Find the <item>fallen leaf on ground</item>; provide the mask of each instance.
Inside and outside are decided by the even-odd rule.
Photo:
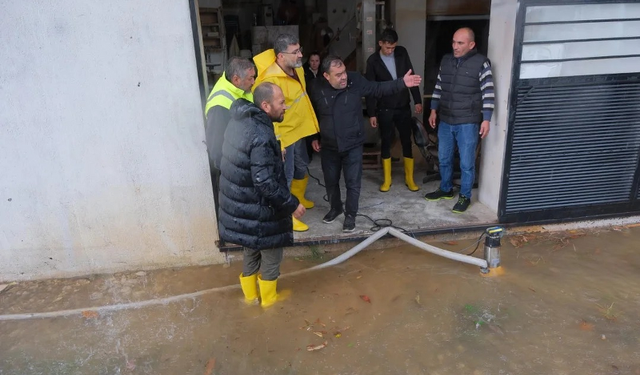
[[[584,331],[592,331],[594,327],[594,325],[585,321],[586,320],[582,320],[582,321],[580,324],[580,329]]]
[[[96,311],[90,310],[84,310],[86,311],[82,311],[82,316],[85,318],[95,318],[99,317],[99,315]]]
[[[495,333],[502,335],[504,335],[504,333],[501,327],[495,324],[488,324],[489,329],[493,331]]]
[[[536,291],[536,290],[530,287],[528,289],[535,293]]]
[[[207,366],[206,364],[204,375],[211,375],[213,371],[215,366],[216,360],[215,358],[211,358],[207,363]]]
[[[617,321],[617,317],[614,313],[613,311],[614,303],[613,303],[608,307],[604,307],[598,304],[596,304],[600,310],[600,311],[604,317],[608,320],[613,321]]]
[[[323,338],[323,332],[318,331],[314,331],[316,332],[313,332],[313,334],[321,338]]]
[[[418,293],[415,298],[416,303],[419,305],[421,305],[420,300],[420,296]]]
[[[537,266],[540,261],[544,259],[541,257],[540,257],[535,261],[525,258],[529,263],[532,266]]]
[[[364,301],[370,303],[371,303],[371,302],[370,298],[366,295],[360,295],[360,298]]]
[[[350,307],[346,309],[345,316],[355,312],[358,310],[352,307]]]
[[[324,341],[322,344],[316,345],[308,345],[306,349],[310,352],[313,351],[315,351],[323,349],[328,345],[328,341]]]

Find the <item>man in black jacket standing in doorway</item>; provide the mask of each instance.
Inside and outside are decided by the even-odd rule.
[[[345,183],[347,191],[343,232],[351,232],[355,230],[355,217],[358,211],[358,203],[361,185],[363,144],[365,140],[362,111],[362,96],[380,97],[397,93],[409,87],[414,87],[420,85],[421,77],[413,74],[410,69],[401,79],[385,82],[370,82],[357,72],[346,72],[346,67],[341,59],[335,56],[328,56],[323,61],[321,67],[324,78],[319,78],[309,93],[314,109],[319,121],[321,144],[316,150],[321,152],[321,161],[327,193],[331,208],[322,221],[331,224],[343,211],[339,183],[341,171],[344,170]]]
[[[395,131],[394,124],[399,133],[404,160],[405,183],[409,190],[416,191],[420,188],[415,184],[413,176],[414,166],[414,160],[412,154],[412,113],[410,105],[410,93],[413,98],[416,114],[421,114],[423,109],[419,87],[413,87],[408,90],[403,90],[396,94],[383,97],[379,99],[369,96],[366,101],[368,114],[370,118],[371,127],[379,127],[381,140],[381,152],[384,180],[379,190],[383,192],[389,191],[392,183],[391,170],[391,157],[390,150]],[[378,44],[380,48],[378,52],[373,54],[368,58],[365,77],[369,80],[381,82],[395,80],[409,70],[413,69],[407,50],[403,47],[397,45],[398,35],[393,29],[386,29],[381,33]]]

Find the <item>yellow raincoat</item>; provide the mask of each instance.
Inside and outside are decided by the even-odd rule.
[[[254,62],[258,70],[258,75],[255,83],[254,88],[263,82],[269,82],[273,83],[281,88],[284,94],[287,107],[283,122],[274,124],[276,136],[281,141],[281,147],[287,147],[301,139],[319,132],[319,127],[317,119],[310,100],[306,92],[306,84],[304,76],[304,69],[301,67],[295,69],[300,81],[300,82],[289,76],[275,63],[276,57],[273,49],[269,49],[254,57]]]

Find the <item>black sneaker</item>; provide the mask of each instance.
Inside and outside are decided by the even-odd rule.
[[[322,221],[325,223],[332,223],[339,215],[343,213],[343,212],[342,208],[337,209],[331,208],[329,212],[323,217]]]
[[[463,195],[459,195],[458,201],[457,202],[454,206],[452,210],[452,212],[457,213],[462,213],[466,211],[470,204],[470,198],[468,198]]]
[[[453,194],[453,189],[448,192],[444,192],[439,187],[436,191],[429,193],[427,193],[424,197],[426,200],[431,201],[437,201],[441,199],[453,199],[454,195]]]
[[[345,215],[345,217],[343,225],[343,232],[353,232],[355,229],[355,216],[349,215]]]

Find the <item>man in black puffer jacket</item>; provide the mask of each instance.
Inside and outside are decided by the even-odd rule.
[[[321,152],[321,161],[325,184],[331,208],[322,221],[331,224],[343,211],[339,183],[341,171],[343,168],[347,191],[343,232],[352,232],[355,228],[355,217],[358,211],[358,203],[361,187],[363,146],[365,139],[363,120],[362,96],[380,97],[397,93],[408,87],[419,86],[422,77],[412,74],[410,69],[403,77],[396,80],[384,82],[370,82],[357,72],[346,72],[346,67],[341,59],[335,56],[328,56],[323,61],[321,66],[324,78],[318,78],[309,92],[320,127],[321,146],[315,150]]]
[[[280,146],[275,137],[273,122],[282,122],[286,106],[284,96],[281,89],[272,83],[263,83],[256,88],[253,94],[254,103],[241,99],[236,100],[230,108],[231,118],[224,136],[221,165],[219,225],[220,239],[244,246],[243,273],[239,276],[246,303],[254,303],[258,300],[257,282],[260,286],[260,294],[262,307],[267,307],[275,303],[278,298],[276,288],[280,265],[283,255],[283,246],[293,245],[292,216],[299,218],[304,214],[305,210],[296,197],[290,193],[284,173],[284,167]]]

